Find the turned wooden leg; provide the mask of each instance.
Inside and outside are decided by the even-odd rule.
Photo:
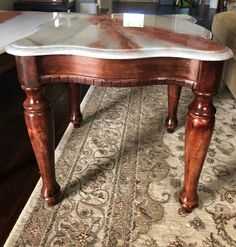
[[[215,118],[214,116],[216,111],[212,103],[213,94],[207,93],[201,93],[195,91],[194,93],[195,97],[193,101],[189,106],[189,109],[186,121],[185,129],[185,170],[184,185],[183,189],[180,194],[179,200],[186,212],[191,212],[192,209],[197,206],[198,201],[197,188],[198,183],[203,164],[207,153],[211,138],[214,126]]]
[[[24,103],[25,113],[25,119],[30,139],[38,164],[43,183],[42,191],[42,195],[46,202],[50,206],[57,204],[59,194],[60,192],[60,188],[56,181],[54,163],[54,137],[53,120],[50,106],[48,101],[42,92],[42,88],[25,88],[23,85],[22,87],[26,94],[26,99]]]
[[[70,106],[70,120],[73,124],[75,128],[80,127],[80,125],[82,121],[82,115],[80,110],[81,98],[81,94],[80,90],[81,84],[69,83],[69,88]]]
[[[39,79],[37,57],[25,56],[23,57],[16,57],[16,61],[19,80],[22,87],[26,94],[26,100],[24,101],[25,117],[28,132],[30,139],[36,158],[42,179],[43,184],[41,192],[43,197],[48,205],[50,206],[54,205],[58,202],[58,198],[60,193],[60,187],[56,181],[55,172],[54,149],[55,146],[54,141],[54,127],[52,115],[48,100],[45,96],[42,89]]]
[[[28,132],[38,164],[43,184],[41,193],[46,202],[50,206],[55,205],[58,201],[58,197],[60,193],[60,188],[57,182],[55,177],[54,156],[54,133],[53,120],[51,111],[48,100],[44,95],[41,87],[37,88],[27,88],[23,86],[22,87],[26,94],[26,99],[24,103],[25,113],[25,118]]]
[[[167,129],[167,130],[169,133],[173,133],[178,125],[177,114],[179,100],[182,88],[182,86],[176,85],[168,85],[168,115],[165,122]]]

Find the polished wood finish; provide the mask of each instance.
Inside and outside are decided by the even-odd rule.
[[[25,119],[27,127],[28,132],[31,142],[38,164],[43,183],[42,191],[41,192],[43,197],[48,205],[55,205],[58,201],[58,197],[60,193],[60,188],[56,181],[55,175],[54,162],[54,150],[55,148],[54,139],[53,120],[50,105],[49,107],[49,102],[44,95],[41,88],[25,88],[23,85],[22,87],[26,94],[26,99],[24,103],[25,113]]]
[[[201,66],[199,69],[199,75],[198,82],[195,89],[193,89],[194,99],[188,108],[188,113],[185,125],[185,176],[184,187],[180,194],[180,198],[179,199],[186,212],[191,212],[193,208],[197,206],[198,200],[197,191],[197,187],[203,164],[208,150],[214,127],[216,110],[212,101],[213,97],[217,92],[219,85],[223,66],[223,62],[202,62]]]
[[[182,86],[171,84],[169,84],[168,87],[168,115],[165,122],[167,129],[168,132],[170,133],[174,132],[177,126],[178,126],[177,113],[178,105],[182,88]]]
[[[93,85],[97,86],[124,87],[140,86],[162,84],[167,84],[169,89],[169,110],[167,124],[168,131],[173,131],[177,124],[177,119],[176,115],[179,98],[182,86],[186,86],[191,87],[195,96],[194,100],[190,105],[186,122],[185,155],[185,176],[184,187],[180,194],[179,200],[186,212],[190,212],[197,204],[198,199],[197,194],[197,185],[208,148],[213,130],[215,109],[212,103],[212,98],[217,90],[222,70],[223,62],[206,62],[195,60],[179,58],[159,58],[120,60],[99,59],[75,56],[54,55],[56,56],[26,57],[17,57],[17,66],[19,73],[19,77],[21,84],[27,95],[25,106],[26,112],[26,121],[28,129],[43,180],[43,194],[50,206],[56,203],[59,189],[55,179],[52,148],[53,144],[53,130],[50,111],[48,102],[42,94],[42,85],[49,83],[55,83],[66,82],[70,83],[70,93],[73,99],[72,107],[74,112],[73,118],[77,119],[80,114],[79,108],[76,105],[76,86],[72,83]],[[38,148],[40,146],[45,148]]]
[[[23,61],[24,66],[21,67],[22,69],[18,71],[18,75],[20,79],[22,87],[26,94],[26,100],[24,101],[25,117],[28,132],[31,142],[38,164],[43,183],[42,191],[41,192],[43,197],[49,206],[54,205],[58,202],[58,197],[60,193],[60,188],[56,181],[54,163],[55,165],[54,154],[55,145],[54,142],[54,127],[52,115],[50,106],[49,102],[43,92],[43,88],[40,84],[38,80],[38,76],[36,63],[35,58],[31,57],[27,57],[23,59],[17,59],[17,66],[20,67],[19,63],[20,64]],[[31,71],[28,74],[28,68]]]
[[[186,59],[176,58],[131,59],[123,60],[101,59],[75,56],[61,55],[55,55],[52,60],[51,56],[45,56],[37,57],[38,68],[39,72],[39,81],[43,84],[59,82],[68,82],[100,86],[124,87],[172,83],[173,80],[175,84],[193,87],[198,75],[199,61]]]
[[[80,108],[81,100],[81,86],[78,84],[73,83],[69,83],[69,87],[70,103],[70,120],[73,125],[75,128],[80,127],[80,125],[82,121],[82,116]]]

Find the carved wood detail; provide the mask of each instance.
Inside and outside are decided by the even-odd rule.
[[[133,87],[138,86],[157,85],[161,85],[176,84],[181,86],[185,86],[191,88],[195,88],[196,82],[186,80],[186,81],[181,80],[183,79],[177,79],[173,82],[173,80],[166,78],[152,78],[140,80],[141,79],[128,79],[118,80],[114,79],[106,80],[98,78],[87,77],[78,75],[48,75],[46,76],[40,76],[40,80],[42,84],[55,83],[64,83],[62,82],[74,83],[90,85],[96,86],[113,87]]]
[[[183,86],[194,87],[198,77],[198,72],[200,64],[200,61],[196,60],[183,59],[179,58],[163,58],[116,60],[106,59],[100,59],[75,56],[56,55],[52,57],[50,56],[37,57],[37,62],[39,66],[40,83],[64,82],[68,82],[86,84],[100,86],[125,87],[136,86],[162,84],[165,84],[171,81],[175,80],[178,84]]]

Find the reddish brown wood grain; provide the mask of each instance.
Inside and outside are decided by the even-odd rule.
[[[28,132],[30,139],[36,158],[39,168],[42,179],[43,184],[41,193],[46,202],[49,206],[54,205],[58,202],[58,198],[60,193],[60,187],[56,181],[55,172],[55,165],[54,152],[55,146],[54,139],[54,126],[52,114],[48,99],[46,97],[44,94],[43,89],[38,80],[37,66],[34,57],[25,57],[27,58],[17,59],[18,75],[22,84],[22,88],[26,94],[26,100],[24,101],[25,117]]]
[[[48,205],[56,205],[60,191],[60,188],[56,181],[54,163],[55,165],[54,156],[54,152],[55,146],[54,141],[54,137],[53,120],[50,107],[48,101],[43,94],[41,88],[35,89],[28,88],[22,87],[26,94],[26,99],[24,103],[25,113],[25,118],[28,132],[35,154],[39,167],[43,183],[42,191],[42,195]]]
[[[168,132],[170,133],[174,132],[177,126],[178,126],[177,113],[178,105],[182,88],[182,86],[178,85],[174,85],[174,82],[170,83],[172,83],[168,85],[168,115],[165,122],[167,129]]]
[[[69,83],[69,87],[70,105],[70,120],[75,128],[79,127],[82,121],[82,115],[80,110],[81,98],[80,85],[78,84],[73,83]]]
[[[198,202],[197,187],[199,179],[211,139],[214,127],[216,110],[213,104],[212,100],[217,91],[220,81],[220,76],[222,72],[223,64],[222,62],[202,62],[199,71],[198,83],[196,85],[196,89],[193,90],[194,96],[194,100],[189,106],[188,114],[185,125],[185,174],[184,187],[180,194],[180,198],[179,199],[183,207],[187,212],[191,212],[192,209],[197,206]]]
[[[58,55],[51,59],[51,56],[38,57],[40,79],[42,83],[59,82],[66,80],[71,82],[101,86],[127,87],[134,86],[162,84],[166,84],[166,80],[175,80],[177,84],[192,86],[197,79],[198,73],[199,61],[186,59],[172,58],[132,59],[124,60],[99,59],[74,56],[68,56]]]

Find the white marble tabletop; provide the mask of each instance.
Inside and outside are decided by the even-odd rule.
[[[34,12],[24,11],[26,12],[10,11],[0,11],[0,38],[1,36],[0,43],[0,54],[4,53],[5,51],[5,47],[9,44],[17,40],[28,36],[37,31],[37,27],[42,24],[46,22],[54,19],[57,15],[57,13],[52,13]]]
[[[5,48],[8,53],[19,56],[28,56],[51,55],[55,54],[60,55],[76,55],[106,59],[130,59],[156,57],[176,57],[194,59],[209,61],[217,61],[229,59],[233,55],[231,50],[210,40],[212,34],[208,30],[191,22],[191,18],[185,15],[161,16],[137,14],[116,14],[96,16],[72,13],[59,13],[57,18],[42,25],[38,29],[38,31],[28,37],[17,41]]]

